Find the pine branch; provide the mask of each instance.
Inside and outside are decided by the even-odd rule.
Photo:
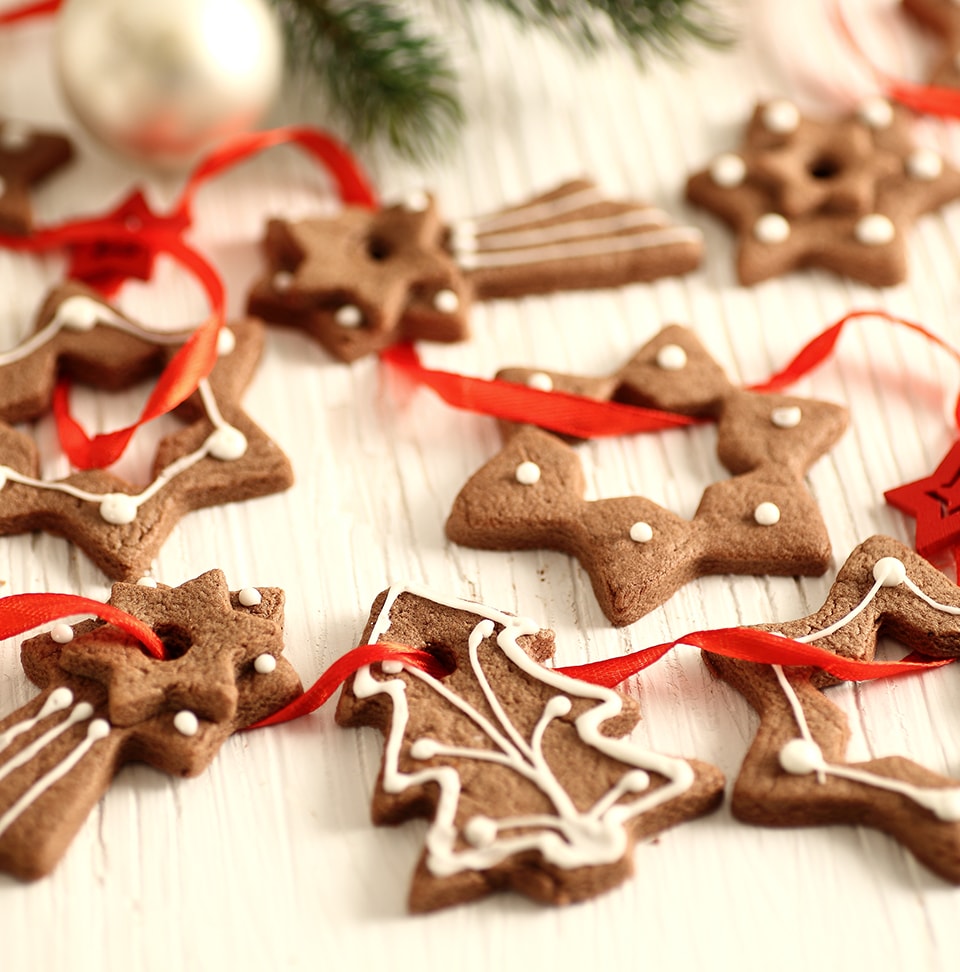
[[[436,40],[423,33],[389,3],[376,0],[350,3],[336,0],[273,0],[283,22],[290,62],[317,75],[328,97],[328,108],[342,124],[351,140],[364,143],[383,137],[398,154],[414,159],[437,153],[463,123],[463,112],[456,90],[456,75]]]

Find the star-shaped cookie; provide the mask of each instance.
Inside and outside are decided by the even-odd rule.
[[[33,221],[30,194],[34,186],[69,162],[73,156],[72,142],[57,133],[36,130],[25,124],[8,119],[0,121],[0,233],[21,236],[31,232]]]
[[[94,804],[105,793],[122,764],[140,760],[174,776],[195,776],[207,767],[229,735],[274,712],[300,694],[301,686],[295,671],[283,655],[283,592],[275,588],[250,588],[230,593],[222,571],[213,570],[176,588],[115,584],[109,602],[146,622],[165,643],[168,659],[151,658],[123,631],[98,621],[84,621],[72,627],[62,624],[22,644],[21,657],[26,675],[43,690],[37,698],[0,721],[0,869],[27,880],[43,876],[53,868]]]
[[[739,149],[716,156],[707,168],[689,177],[686,197],[728,222],[737,234],[737,277],[747,286],[798,268],[816,266],[881,287],[895,285],[907,278],[907,234],[914,219],[960,196],[960,173],[933,150],[914,146],[910,137],[909,113],[877,97],[864,102],[854,114],[832,121],[804,118],[794,104],[781,98],[757,106]]]
[[[38,450],[31,437],[7,424],[29,421],[48,411],[57,375],[66,374],[99,388],[117,390],[160,371],[189,335],[151,333],[91,292],[73,285],[53,292],[39,312],[35,334],[16,349],[0,353],[0,536],[40,529],[66,538],[79,545],[110,578],[132,578],[144,573],[179,519],[192,510],[288,489],[292,482],[291,464],[274,442],[250,420],[238,402],[253,374],[263,343],[263,326],[255,321],[236,322],[221,335],[220,357],[208,379],[176,411],[189,424],[160,440],[154,461],[152,482],[140,490],[106,470],[87,470],[51,482],[40,478]]]

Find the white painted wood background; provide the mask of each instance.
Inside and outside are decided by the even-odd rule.
[[[636,878],[596,901],[557,911],[508,894],[424,918],[404,915],[405,890],[426,828],[374,829],[367,808],[382,748],[378,733],[339,730],[328,709],[292,725],[231,739],[206,775],[176,781],[144,767],[125,770],[88,820],[53,876],[28,887],[0,875],[0,970],[343,969],[630,968],[673,969],[955,969],[960,950],[960,892],[929,873],[888,837],[858,828],[764,830],[738,824],[726,808],[636,850]],[[703,269],[686,277],[609,292],[495,303],[475,309],[473,339],[455,347],[422,346],[427,364],[486,377],[508,364],[600,372],[616,367],[666,322],[690,324],[735,380],[753,383],[784,364],[801,343],[853,307],[881,306],[913,318],[960,344],[957,271],[960,203],[921,221],[911,241],[911,282],[883,293],[818,272],[796,273],[748,290],[735,285],[728,230],[681,202],[684,175],[736,141],[756,97],[786,93],[807,108],[837,111],[872,88],[836,41],[818,2],[745,0],[729,5],[742,41],[724,54],[689,48],[687,66],[658,64],[642,75],[620,54],[587,63],[491,14],[479,17],[476,49],[455,25],[446,31],[463,66],[470,123],[458,148],[442,163],[422,169],[366,159],[384,197],[418,185],[435,188],[449,216],[477,213],[586,172],[613,194],[642,197],[705,229],[707,254]],[[298,334],[275,330],[246,403],[250,414],[290,452],[299,480],[287,494],[189,516],[171,536],[156,565],[156,577],[173,585],[219,565],[234,588],[253,583],[286,588],[286,651],[307,683],[356,642],[373,596],[391,582],[407,580],[532,616],[558,632],[561,665],[618,655],[699,628],[797,617],[818,607],[833,579],[717,578],[693,583],[644,620],[617,632],[604,623],[582,569],[560,553],[482,553],[452,546],[442,536],[447,507],[466,478],[499,448],[493,421],[452,411],[425,391],[405,398],[386,386],[374,360],[338,365]],[[957,364],[915,337],[869,322],[845,334],[837,357],[796,391],[849,404],[853,428],[809,476],[834,542],[836,567],[859,541],[878,531],[912,542],[913,525],[882,503],[883,489],[930,472],[951,442],[950,411],[959,380]],[[52,72],[49,25],[37,24],[0,33],[0,113],[64,127],[78,138],[80,157],[39,199],[42,221],[105,210],[142,181],[155,202],[172,199],[180,183],[112,160],[84,136],[61,103]],[[246,165],[202,191],[193,239],[224,271],[234,313],[260,266],[256,243],[267,215],[304,215],[326,199],[325,181],[293,150],[284,148]],[[644,707],[637,740],[659,750],[711,760],[733,778],[756,723],[744,700],[706,673],[696,652],[680,650],[628,686]],[[920,677],[831,691],[854,725],[853,758],[898,753],[960,777],[960,671],[949,668]],[[640,493],[690,517],[706,484],[724,474],[715,457],[712,428],[589,444],[581,448],[592,497]],[[63,540],[38,535],[0,539],[0,592],[63,591],[106,597],[106,579]],[[0,347],[19,342],[42,295],[62,275],[62,261],[0,253]],[[849,3],[865,41],[889,68],[911,72],[927,47],[881,1]],[[204,311],[199,292],[168,266],[156,285],[126,289],[121,306],[159,325],[196,321]],[[11,641],[0,645],[0,712],[20,705],[32,695]],[[108,399],[77,395],[84,420],[112,428],[131,416],[143,393]],[[960,126],[927,122],[919,135],[960,161]],[[137,439],[123,471],[142,477],[156,431]],[[274,120],[317,119],[294,90]],[[61,471],[49,423],[38,424],[50,474]]]

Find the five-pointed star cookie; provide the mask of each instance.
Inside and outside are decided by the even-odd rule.
[[[93,806],[108,789],[117,771],[127,762],[142,761],[174,776],[195,776],[205,769],[230,734],[272,713],[301,693],[300,681],[283,656],[283,592],[274,588],[252,588],[230,593],[222,572],[213,570],[176,588],[115,584],[109,602],[146,622],[164,640],[168,659],[149,658],[127,634],[103,622],[86,621],[72,627],[58,624],[51,632],[23,642],[21,655],[25,673],[43,690],[37,698],[0,721],[0,869],[26,880],[41,877],[54,867]]]
[[[434,199],[426,193],[414,193],[400,204],[377,210],[347,207],[335,216],[294,222],[271,220],[265,242],[270,272],[250,291],[249,312],[271,322],[303,328],[336,357],[347,362],[405,340],[457,341],[467,337],[471,301],[575,289],[611,287],[689,271],[699,265],[703,242],[699,230],[672,224],[665,213],[649,205],[605,199],[587,180],[576,180],[501,212],[448,224],[442,222]]]
[[[734,477],[708,485],[690,522],[640,496],[585,501],[583,472],[574,449],[558,437],[532,426],[503,425],[509,438],[502,451],[472,476],[457,495],[445,528],[448,538],[466,546],[499,550],[551,548],[576,556],[589,575],[601,609],[614,625],[628,625],[664,602],[680,587],[698,577],[718,573],[794,575],[822,573],[829,565],[830,545],[818,506],[803,481],[808,467],[834,444],[846,427],[847,413],[841,406],[809,399],[753,392],[734,387],[690,330],[674,325],[665,328],[616,373],[597,380],[520,368],[504,371],[497,377],[529,383],[542,390],[554,389],[717,420],[718,457]]]
[[[220,356],[211,374],[176,411],[189,424],[163,438],[158,445],[150,483],[140,490],[107,470],[87,470],[53,481],[40,478],[38,450],[31,437],[6,423],[34,420],[49,409],[56,376],[64,373],[97,387],[116,390],[159,371],[186,339],[185,333],[162,335],[148,331],[91,292],[72,286],[54,292],[40,311],[35,334],[16,349],[0,353],[0,536],[38,529],[66,537],[83,549],[110,578],[132,578],[146,571],[170,532],[185,514],[195,509],[265,495],[288,488],[293,481],[290,463],[274,442],[251,421],[238,403],[257,365],[263,342],[263,326],[257,321],[236,322],[221,335]]]
[[[930,81],[934,84],[952,88],[960,88],[960,15],[960,6],[953,0],[902,0],[902,7],[931,31],[938,44],[938,54],[929,75]]]
[[[843,823],[871,826],[888,833],[911,850],[922,862],[949,881],[960,884],[960,782],[939,775],[903,757],[893,755],[850,764],[844,760],[850,733],[845,714],[820,691],[838,681],[821,670],[744,662],[705,652],[703,656],[714,672],[742,693],[761,718],[756,734],[733,788],[732,811],[739,820],[770,826],[802,826]],[[919,555],[891,537],[874,536],[859,546],[845,562],[821,610],[795,621],[757,626],[856,660],[873,660],[880,636],[888,635],[928,658],[960,658],[960,589]]]
[[[30,194],[33,187],[72,159],[73,149],[69,140],[58,134],[35,130],[24,124],[10,120],[0,121],[0,233],[23,236],[31,231],[33,221]]]
[[[706,169],[689,177],[686,197],[729,223],[737,234],[737,274],[741,284],[750,285],[797,268],[817,266],[879,286],[892,286],[907,277],[906,234],[916,217],[960,196],[960,174],[931,149],[915,147],[910,138],[908,113],[876,97],[863,103],[855,114],[830,122],[804,118],[793,103],[781,99],[758,105],[739,149],[717,156]]]

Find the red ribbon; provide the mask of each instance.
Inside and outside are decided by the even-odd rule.
[[[960,117],[960,91],[927,84],[920,84],[897,78],[884,72],[871,61],[857,41],[843,13],[839,0],[833,0],[829,7],[829,12],[839,34],[851,51],[874,78],[888,98],[916,112],[952,118]]]
[[[64,594],[18,594],[0,598],[0,640],[21,634],[30,629],[71,615],[84,614],[93,614],[127,633],[140,642],[149,654],[162,661],[165,657],[165,649],[161,640],[149,626],[139,619],[110,604],[79,596]]]
[[[0,13],[0,26],[11,25],[39,16],[53,14],[58,10],[61,4],[61,0],[37,0],[37,2],[27,3]]]

